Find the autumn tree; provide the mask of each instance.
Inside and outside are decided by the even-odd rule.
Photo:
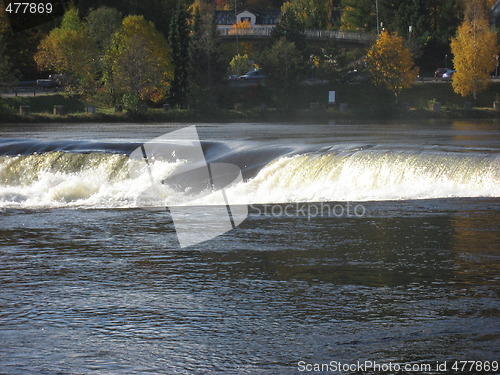
[[[410,50],[404,44],[404,39],[396,34],[391,34],[384,30],[378,37],[376,42],[368,52],[366,60],[374,83],[379,86],[383,86],[389,89],[395,96],[397,100],[402,90],[411,86],[417,77],[419,69],[415,67]]]
[[[122,26],[114,35],[104,59],[108,68],[105,73],[105,79],[107,87],[112,93],[115,99],[124,98],[129,103],[139,100],[154,102],[159,102],[164,99],[168,88],[172,73],[172,69],[168,58],[169,52],[167,41],[155,28],[153,23],[146,21],[143,16],[128,16],[123,19]]]
[[[80,19],[77,8],[71,8],[65,14],[62,20],[61,26],[52,30],[47,37],[42,40],[34,57],[38,67],[41,70],[46,70],[66,75],[67,83],[69,88],[88,93],[94,90],[96,86],[97,58],[97,47],[93,40],[87,36],[84,25]]]
[[[453,76],[452,86],[455,92],[463,96],[467,96],[472,94],[475,100],[478,92],[486,88],[489,83],[489,78],[490,72],[494,70],[496,65],[496,57],[499,52],[497,42],[497,37],[495,32],[490,30],[485,8],[482,0],[472,0],[468,5],[463,23],[459,26],[456,38],[453,38],[451,42],[451,50],[454,56],[453,61],[456,72]]]

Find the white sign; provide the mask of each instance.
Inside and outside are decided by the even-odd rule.
[[[334,104],[335,102],[335,91],[329,91],[329,95],[328,100],[329,104]]]

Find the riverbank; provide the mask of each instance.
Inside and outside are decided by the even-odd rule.
[[[25,96],[2,98],[0,104],[0,123],[10,123],[107,122],[112,123],[135,122],[228,122],[251,121],[286,121],[367,120],[422,119],[449,119],[500,118],[500,111],[493,108],[493,103],[499,99],[500,83],[495,83],[479,94],[475,101],[465,99],[454,93],[449,83],[436,83],[416,84],[402,94],[397,103],[393,97],[386,91],[368,84],[352,85],[329,85],[310,87],[303,87],[290,93],[289,109],[278,109],[265,104],[269,99],[269,89],[265,87],[241,89],[233,89],[232,102],[223,109],[213,109],[209,111],[186,109],[177,109],[149,108],[143,113],[116,112],[109,105],[91,103],[76,95],[56,93],[49,95]],[[328,91],[336,91],[337,104],[327,105]],[[20,106],[29,106],[30,114],[19,114]],[[53,106],[63,106],[62,114],[53,114]],[[85,108],[91,104],[96,107],[95,113],[85,112]]]

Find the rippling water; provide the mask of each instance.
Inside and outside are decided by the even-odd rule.
[[[285,205],[252,205],[247,220],[237,228],[217,238],[186,249],[180,249],[169,212],[152,212],[130,207],[94,208],[86,204],[33,207],[6,205],[0,211],[0,373],[13,374],[219,374],[299,374],[298,362],[327,363],[333,360],[348,363],[365,360],[406,363],[431,363],[448,360],[498,360],[500,337],[498,313],[500,200],[494,196],[358,201],[366,210],[363,217],[339,217],[328,212],[310,217],[303,216],[312,203],[303,203],[305,208],[283,214]],[[252,141],[263,147],[292,147],[303,151],[334,145],[371,144],[386,150],[429,150],[491,158],[498,155],[498,126],[492,123],[406,125],[330,125],[236,124],[200,126],[200,136],[209,141]],[[121,135],[115,138],[113,125],[92,125],[84,130],[78,124],[39,130],[27,127],[22,130],[6,128],[3,139],[23,138],[47,142],[55,140],[95,140],[120,144],[143,142],[166,131],[164,127],[149,125],[139,130],[123,125]],[[328,203],[346,205],[341,200]]]

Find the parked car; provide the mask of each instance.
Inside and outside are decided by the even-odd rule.
[[[445,68],[439,68],[435,71],[434,76],[436,78],[442,77],[442,75],[448,70]]]
[[[48,78],[50,79],[40,79],[36,80],[36,85],[40,87],[47,88],[53,88],[58,86],[57,82],[55,80]]]
[[[445,74],[449,75],[451,72],[451,75],[455,72],[454,70],[447,68],[438,68],[435,72],[434,77],[439,78],[440,78],[444,77]],[[447,76],[450,77],[452,77],[451,76]]]
[[[452,77],[455,72],[455,70],[448,70],[447,72],[443,73],[442,78],[445,79],[451,79]]]
[[[344,74],[341,78],[341,80],[350,84],[358,84],[363,83],[369,81],[370,77],[369,76],[366,72],[356,70],[352,70]]]
[[[260,69],[256,69],[258,70],[250,71],[239,77],[240,80],[255,80],[253,81],[263,80],[267,77],[266,76],[262,74]]]

